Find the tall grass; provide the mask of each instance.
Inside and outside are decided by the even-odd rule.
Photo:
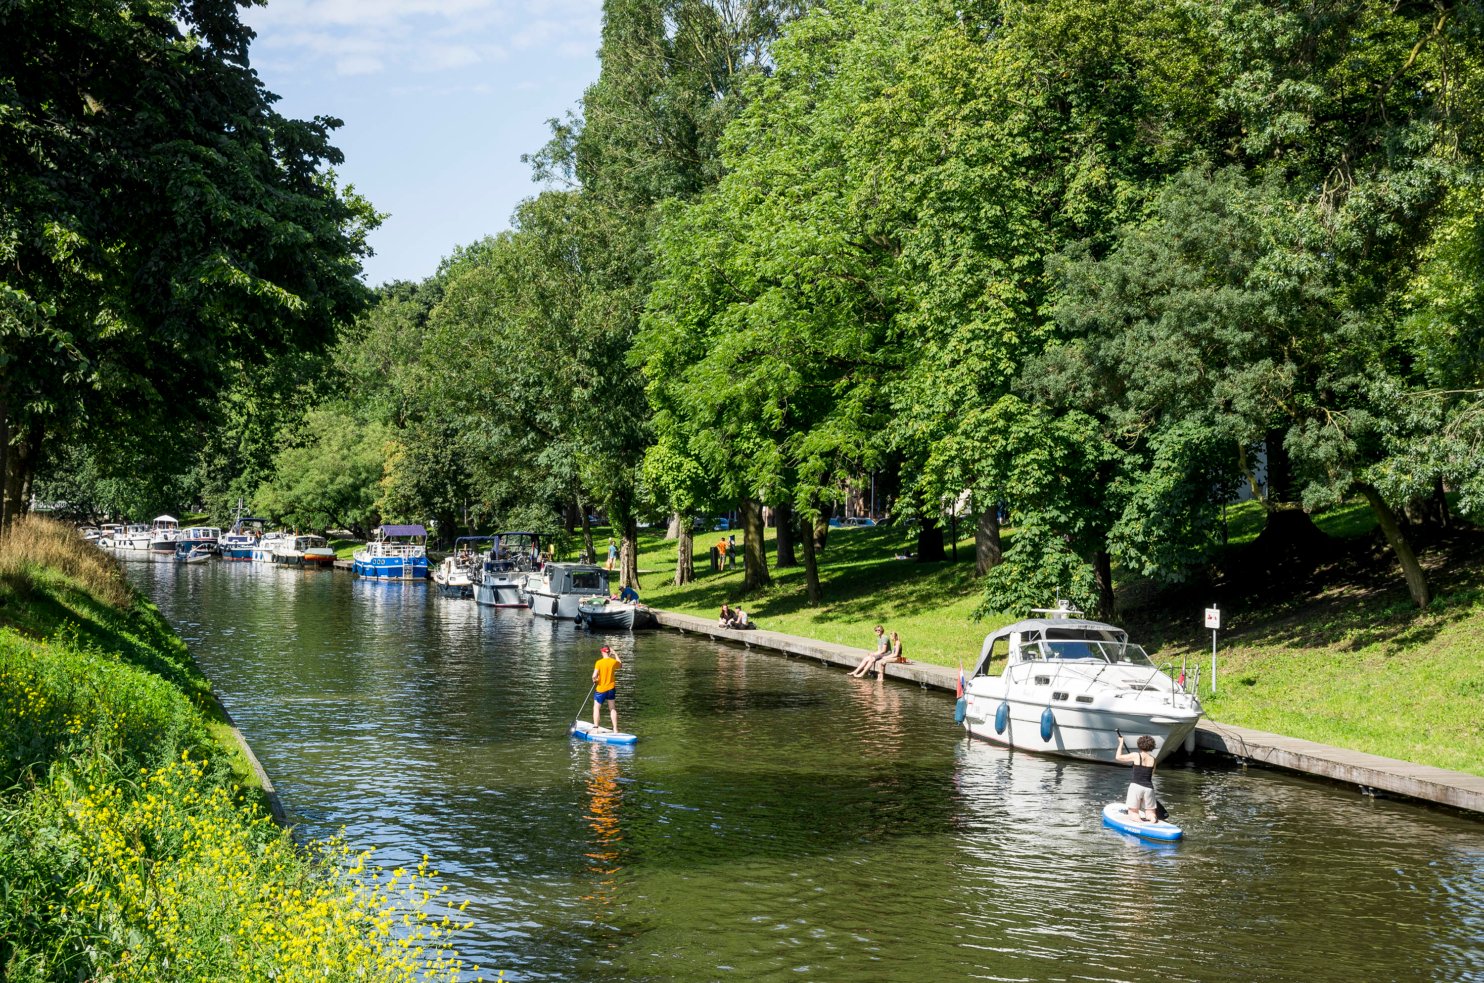
[[[28,514],[16,520],[0,533],[0,589],[23,598],[33,595],[36,579],[53,571],[73,580],[94,597],[115,608],[123,609],[132,602],[134,595],[116,559],[89,543],[73,528],[57,521]]]
[[[382,871],[341,841],[303,846],[272,822],[259,801],[234,780],[236,745],[220,724],[210,686],[157,609],[132,591],[116,561],[58,522],[27,517],[0,535],[0,979],[10,983],[193,980],[455,981],[469,971],[449,945],[449,933],[466,928],[427,869]]]

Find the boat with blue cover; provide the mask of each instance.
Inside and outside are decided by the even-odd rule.
[[[415,524],[401,525],[388,524],[375,528],[375,538],[353,553],[353,570],[358,576],[376,580],[426,580],[428,576],[426,545],[427,532],[424,526]]]

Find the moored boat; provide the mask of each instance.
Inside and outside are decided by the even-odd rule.
[[[576,621],[579,617],[579,602],[583,598],[608,595],[608,571],[592,564],[547,563],[539,573],[528,577],[526,583],[527,603],[532,613],[540,617]]]
[[[253,549],[263,534],[267,524],[265,519],[238,515],[230,530],[223,533],[218,542],[219,555],[224,559],[236,561],[251,561],[253,557]]]
[[[475,584],[475,599],[478,604],[497,607],[526,607],[528,603],[526,588],[527,579],[535,575],[540,567],[540,537],[536,532],[499,532],[491,537],[491,548],[483,554]]]
[[[174,553],[176,549],[176,544],[180,537],[179,521],[170,515],[161,515],[152,522],[150,539],[148,547],[150,551],[160,553]]]
[[[619,601],[605,596],[581,597],[578,602],[579,621],[590,630],[631,631],[635,625],[635,604]]]
[[[122,530],[115,532],[113,539],[113,548],[120,551],[139,552],[149,552],[153,538],[151,526],[140,523],[132,523],[124,526]]]
[[[216,553],[221,535],[221,531],[218,527],[196,526],[180,529],[177,545],[185,544],[189,547],[204,546],[209,553]]]
[[[292,534],[281,536],[276,542],[273,553],[273,562],[279,565],[315,568],[327,568],[333,565],[335,557],[334,551],[329,548],[324,537],[311,534]]]
[[[285,531],[274,531],[261,534],[251,548],[251,559],[255,562],[274,563],[276,554],[283,541],[292,539],[293,534]]]
[[[964,725],[972,736],[1014,748],[1112,763],[1120,734],[1152,736],[1156,742],[1155,758],[1161,760],[1191,736],[1203,712],[1198,699],[1153,663],[1141,647],[1128,641],[1126,632],[1109,624],[1083,619],[1063,603],[1055,609],[1033,612],[1044,616],[1011,624],[987,636],[965,691]],[[1006,662],[1002,674],[989,675],[991,663],[1002,656]]]
[[[423,525],[382,525],[375,530],[376,537],[353,553],[353,569],[358,576],[379,580],[427,580],[428,568],[425,543],[427,533]]]

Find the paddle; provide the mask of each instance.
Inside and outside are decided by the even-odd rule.
[[[580,716],[586,706],[588,701],[592,696],[595,691],[596,685],[596,680],[589,692],[580,705],[574,717],[574,721]],[[567,730],[571,731],[573,725],[569,725]]]

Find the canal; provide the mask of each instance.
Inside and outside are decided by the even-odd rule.
[[[1161,795],[1189,839],[1157,847],[1101,827],[1099,809],[1126,789],[1125,770],[1013,753],[960,739],[947,698],[914,687],[853,680],[841,672],[660,631],[611,640],[621,653],[621,724],[642,736],[633,750],[572,742],[565,733],[588,688],[598,641],[573,627],[436,597],[428,586],[367,583],[348,574],[219,562],[189,566],[137,559],[125,567],[183,634],[270,775],[301,834],[317,838],[341,831],[388,869],[427,856],[476,923],[457,942],[463,955],[512,981],[769,980],[895,981],[941,979],[1041,981],[1484,980],[1484,822],[1267,771],[1174,766],[1160,772]]]

